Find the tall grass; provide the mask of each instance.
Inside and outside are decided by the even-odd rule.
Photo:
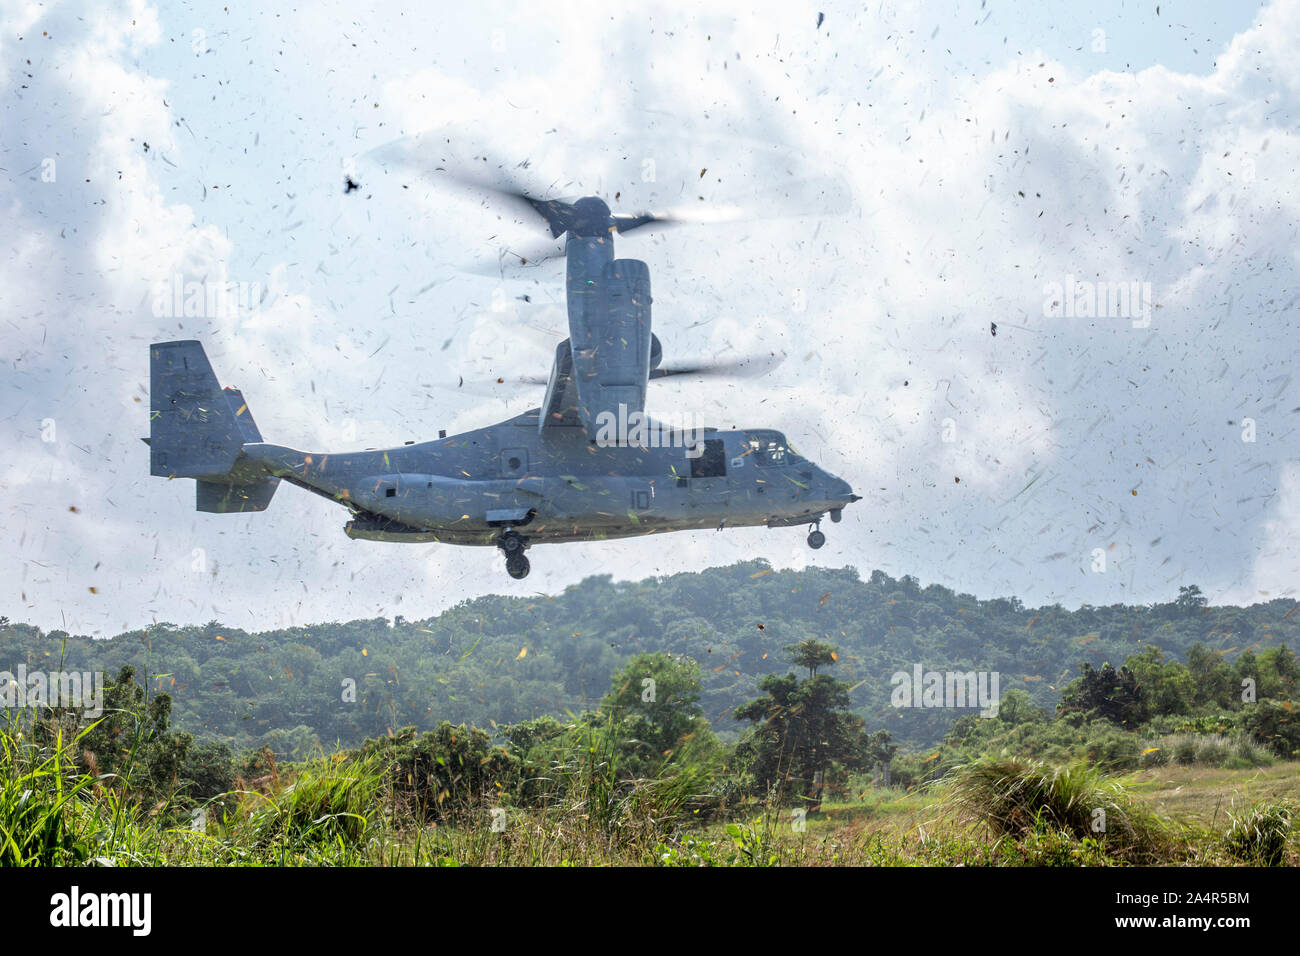
[[[1198,765],[1236,769],[1271,765],[1275,758],[1249,734],[1227,735],[1215,733],[1174,733],[1143,741],[1139,763],[1142,768],[1158,767],[1172,764],[1185,765]]]
[[[1239,814],[1228,811],[1230,825],[1223,838],[1224,849],[1234,858],[1256,866],[1279,866],[1283,864],[1293,821],[1293,809],[1285,803],[1266,803],[1253,806]]]
[[[706,762],[665,763],[642,778],[629,775],[605,728],[597,723],[552,754],[541,770],[547,788],[529,792],[528,807],[511,806],[509,790],[483,797],[463,812],[433,821],[393,789],[401,784],[382,754],[339,754],[289,766],[223,801],[234,807],[205,821],[174,823],[165,799],[152,806],[122,780],[77,769],[78,739],[58,736],[42,747],[0,729],[0,865],[661,865],[676,866],[867,865],[1086,865],[1194,862],[1185,846],[1191,839],[1204,858],[1271,866],[1289,859],[1292,810],[1281,804],[1259,806],[1231,815],[1227,831],[1191,832],[1164,821],[1095,769],[1011,760],[985,761],[962,768],[937,794],[940,809],[971,820],[976,827],[933,827],[936,795],[915,795],[902,803],[875,801],[834,804],[793,827],[790,809],[774,799],[750,801],[706,820],[697,810],[714,777]]]
[[[270,795],[245,791],[246,802],[232,833],[247,837],[253,847],[272,849],[281,860],[301,854],[312,855],[326,847],[339,850],[348,858],[353,857],[366,840],[382,823],[383,792],[385,788],[385,767],[376,757],[351,757],[336,753],[333,757],[319,758],[300,768],[290,783]]]
[[[1015,759],[988,759],[969,764],[954,772],[944,798],[945,809],[988,827],[996,836],[1022,840],[1051,831],[1062,832],[1080,841],[1093,840],[1109,855],[1130,863],[1166,863],[1183,856],[1185,849],[1182,834],[1144,805],[1138,804],[1122,787],[1097,770],[1078,763],[1061,766]]]
[[[46,753],[7,734],[0,734],[0,866],[58,866],[82,863],[91,857],[92,847],[85,835],[72,825],[73,819],[70,809],[94,783],[94,778],[78,773],[70,760],[61,733],[56,737],[55,746]]]

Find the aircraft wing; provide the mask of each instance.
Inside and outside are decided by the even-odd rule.
[[[547,428],[582,427],[582,420],[578,414],[579,399],[573,373],[573,357],[569,338],[557,345],[555,360],[548,382],[545,400],[542,406],[538,430],[545,432]]]

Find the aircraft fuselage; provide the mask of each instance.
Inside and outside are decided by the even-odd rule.
[[[594,540],[703,528],[808,524],[856,499],[847,483],[792,452],[779,432],[762,429],[705,432],[692,442],[673,435],[655,435],[667,448],[595,442],[581,428],[538,430],[536,410],[496,425],[437,440],[380,450],[321,454],[261,443],[244,445],[242,459],[251,475],[268,473],[331,498],[355,512],[346,529],[351,537],[371,540],[493,546],[511,529],[534,543]]]

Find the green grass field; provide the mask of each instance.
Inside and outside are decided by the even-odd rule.
[[[604,786],[599,779],[577,779],[553,805],[531,808],[492,807],[490,799],[429,824],[429,808],[416,806],[379,757],[338,754],[290,767],[208,803],[199,815],[163,799],[151,806],[124,794],[109,776],[90,777],[54,755],[38,759],[10,745],[0,763],[0,863],[7,865],[270,865],[750,866],[1081,865],[1294,865],[1300,861],[1290,810],[1300,802],[1300,764],[1291,761],[1243,771],[1174,765],[1111,778],[1080,765],[1060,766],[1013,760],[982,761],[923,791],[869,790],[801,817],[789,809],[744,802],[705,819],[673,778]]]

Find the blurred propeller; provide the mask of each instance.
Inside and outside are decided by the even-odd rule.
[[[786,357],[785,353],[768,353],[767,355],[745,356],[725,361],[707,361],[652,369],[648,375],[651,380],[670,377],[687,376],[729,378],[743,378],[754,377],[768,373],[783,363]],[[545,376],[525,375],[499,379],[487,384],[486,392],[483,383],[461,383],[457,388],[472,394],[489,394],[500,395],[516,386],[546,386],[550,380]]]
[[[365,157],[385,169],[401,169],[434,186],[453,186],[470,195],[494,197],[522,218],[541,217],[554,241],[570,233],[595,237],[613,230],[621,234],[682,224],[722,224],[744,221],[841,215],[852,206],[851,192],[838,176],[796,176],[767,183],[738,202],[720,202],[705,198],[696,183],[705,173],[680,180],[672,208],[614,214],[602,199],[589,195],[582,198],[541,198],[545,193],[556,192],[569,196],[583,195],[584,187],[571,181],[554,181],[536,192],[519,181],[519,172],[532,169],[528,159],[509,167],[502,163],[492,163],[483,155],[468,156],[458,145],[473,132],[450,129],[402,138],[370,151]],[[477,267],[470,271],[502,274],[509,267],[540,265],[563,256],[563,243],[550,243],[506,249],[495,267]],[[654,190],[662,196],[664,189],[657,185]]]
[[[553,260],[563,261],[565,254],[565,247],[563,243],[549,241],[516,248],[503,247],[498,251],[496,263],[480,262],[464,268],[464,270],[477,274],[504,278],[507,270],[531,269]]]
[[[586,236],[598,236],[614,230],[622,234],[648,226],[659,228],[676,224],[679,220],[672,215],[645,211],[630,215],[613,215],[604,201],[594,196],[571,199],[542,199],[531,195],[514,182],[510,174],[500,170],[499,181],[495,182],[442,166],[433,170],[444,179],[460,186],[494,195],[503,199],[520,211],[527,211],[541,216],[549,229],[552,239],[560,239],[570,232]],[[548,257],[519,255],[520,260],[533,261]]]
[[[784,353],[770,353],[764,356],[746,356],[727,361],[710,361],[688,365],[655,368],[650,371],[649,378],[653,379],[677,376],[723,377],[754,377],[768,373],[780,365],[786,357]]]

